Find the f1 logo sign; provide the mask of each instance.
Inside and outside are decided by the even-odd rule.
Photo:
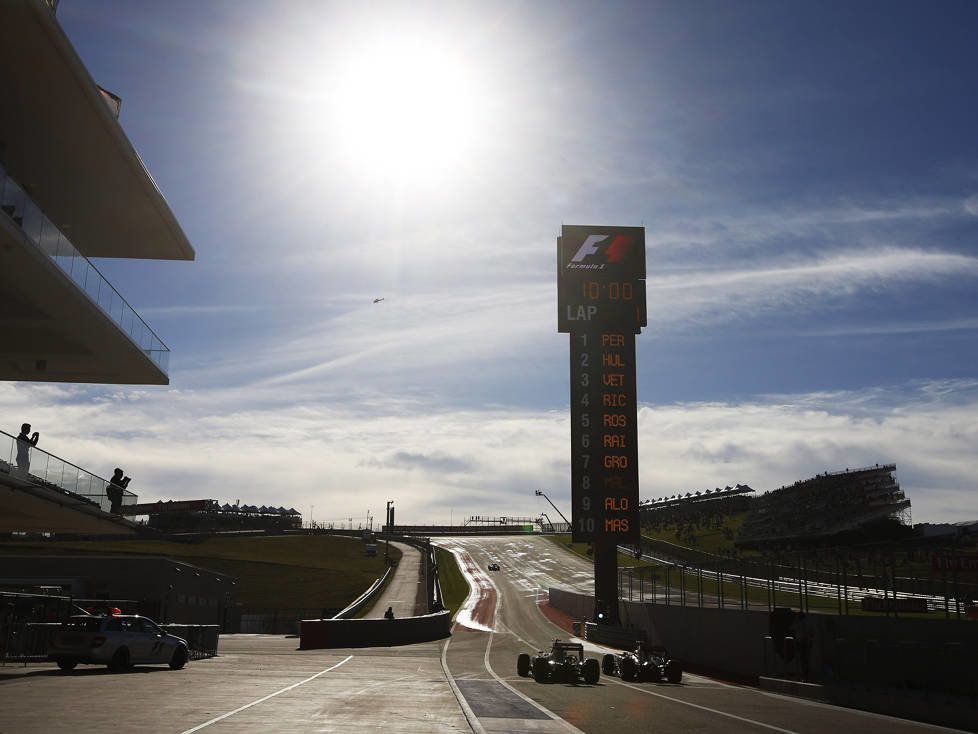
[[[570,262],[581,262],[586,256],[597,253],[599,250],[597,244],[607,239],[609,235],[603,235],[591,234],[586,239]]]
[[[587,256],[597,254],[602,250],[598,245],[608,239],[610,235],[602,234],[589,234],[570,262],[578,263],[583,261]],[[606,262],[619,262],[625,259],[632,238],[625,235],[617,235],[608,247],[605,258]]]

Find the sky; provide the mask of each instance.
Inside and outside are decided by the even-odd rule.
[[[96,260],[97,266],[171,349],[168,387],[0,383],[0,409],[14,434],[25,420],[41,433],[40,447],[105,477],[124,466],[141,501],[203,498],[296,508],[315,522],[364,524],[394,501],[398,523],[459,523],[471,516],[535,517],[552,511],[535,489],[570,513],[568,336],[556,332],[556,238],[563,223],[645,226],[649,324],[637,338],[640,489],[643,500],[743,483],[762,493],[823,472],[895,462],[916,523],[978,520],[978,368],[978,6],[970,2],[547,2],[332,2],[60,0],[58,20],[97,83],[123,98],[120,122],[197,251],[196,262]]]

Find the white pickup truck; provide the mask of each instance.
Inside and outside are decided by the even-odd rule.
[[[106,616],[79,615],[70,617],[52,636],[48,650],[48,659],[56,662],[61,670],[70,671],[79,663],[107,665],[112,672],[124,672],[136,664],[168,663],[171,669],[182,669],[189,658],[187,642],[183,639],[166,633],[154,622],[148,618],[136,615],[118,615]]]

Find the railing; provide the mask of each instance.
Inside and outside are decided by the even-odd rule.
[[[169,361],[169,349],[88,259],[79,252],[62,232],[48,219],[17,182],[7,174],[6,170],[0,164],[0,208],[18,225],[40,252],[48,256],[76,285],[84,293],[166,374]]]
[[[23,480],[46,486],[51,486],[89,499],[98,505],[103,511],[109,511],[111,504],[105,492],[108,481],[69,462],[34,446],[28,448],[27,461],[18,463],[18,442],[16,437],[0,430],[0,474],[6,473]],[[124,489],[122,505],[137,504],[137,495]]]
[[[15,663],[42,662],[47,661],[51,638],[63,627],[60,623],[24,623],[18,622],[9,625],[4,629],[0,629],[0,665]],[[190,660],[198,660],[215,656],[219,639],[219,627],[214,625],[165,624],[160,626],[166,633],[186,639]]]
[[[685,606],[773,610],[777,607],[793,607],[806,611],[843,615],[875,611],[894,617],[917,613],[963,620],[978,618],[978,584],[969,573],[932,569],[923,576],[917,549],[884,553],[874,562],[858,560],[832,550],[789,553],[776,558],[726,559],[699,552],[701,557],[680,559],[649,554],[650,547],[671,544],[643,539],[642,560],[653,564],[618,568],[619,595],[623,600]],[[926,554],[953,555],[958,552],[931,550]],[[630,548],[618,546],[619,553],[633,554]]]

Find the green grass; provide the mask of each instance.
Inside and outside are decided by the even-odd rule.
[[[362,540],[341,536],[317,535],[289,535],[291,536],[210,537],[195,543],[149,540],[19,542],[0,541],[0,554],[96,555],[107,554],[165,556],[237,577],[235,601],[241,604],[245,612],[258,613],[279,609],[321,609],[342,608],[366,590],[386,569],[383,556],[366,557]],[[390,555],[398,560],[402,553],[392,546]]]
[[[469,593],[469,586],[458,566],[454,554],[436,545],[435,550],[438,567],[438,576],[440,583],[445,607],[451,611],[453,618]]]

